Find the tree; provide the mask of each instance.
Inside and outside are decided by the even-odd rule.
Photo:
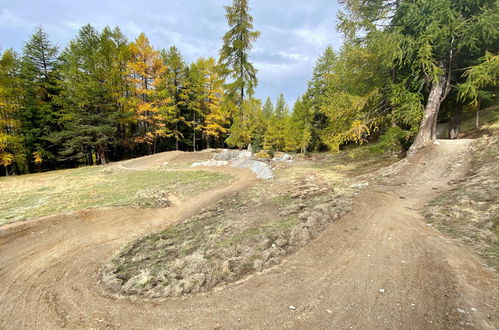
[[[149,153],[156,153],[157,137],[165,137],[171,135],[171,131],[167,126],[168,106],[169,100],[166,95],[161,94],[157,91],[164,78],[163,76],[166,69],[159,52],[153,48],[144,33],[141,33],[134,42],[129,44],[130,58],[128,64],[129,82],[134,90],[134,97],[130,98],[132,103],[138,125],[138,131],[136,135],[135,140],[140,143],[146,143],[149,148]]]
[[[349,13],[340,15],[340,28],[350,40],[358,39],[365,43],[377,43],[378,47],[388,46],[394,48],[395,57],[387,57],[392,59],[392,83],[397,84],[403,83],[406,92],[420,94],[426,101],[418,133],[411,148],[413,152],[435,141],[435,130],[440,107],[456,83],[463,79],[461,72],[464,66],[477,65],[478,59],[484,56],[487,50],[493,51],[497,44],[499,14],[496,0],[459,0],[455,1],[445,0],[394,1],[386,0],[374,1],[342,0]]]
[[[12,49],[8,49],[2,55],[0,59],[0,165],[4,167],[6,176],[9,176],[9,167],[16,162],[21,163],[25,161],[22,156],[24,153],[22,142],[22,138],[19,134],[18,130],[19,126],[19,121],[15,118],[19,109],[21,101],[19,97],[21,93],[21,88],[19,79],[20,73],[20,62],[18,56]]]
[[[166,70],[163,83],[161,87],[166,93],[171,100],[172,104],[168,115],[168,119],[170,126],[171,136],[173,136],[175,140],[175,146],[176,150],[179,150],[179,143],[184,136],[182,132],[189,126],[186,114],[189,98],[189,84],[187,67],[178,49],[173,45],[168,51],[164,50],[161,53],[163,61],[166,67]]]
[[[206,113],[202,127],[204,134],[206,135],[207,147],[210,148],[210,140],[215,139],[215,144],[219,144],[221,138],[228,132],[229,119],[229,115],[223,105],[224,92],[223,87],[224,81],[221,77],[219,72],[220,70],[219,66],[217,66],[214,58],[211,57],[206,60],[202,59],[202,66],[204,74],[204,92]]]
[[[30,165],[34,163],[38,168],[42,162],[48,160],[53,160],[58,150],[50,141],[50,135],[60,130],[60,109],[53,101],[54,97],[59,93],[59,89],[57,85],[59,79],[58,62],[58,48],[51,43],[47,34],[40,26],[32,36],[30,40],[24,45],[22,60],[22,68],[21,72],[23,89],[22,108],[19,114],[21,122],[20,128],[20,132],[24,137],[24,144]]]
[[[292,114],[289,116],[285,126],[285,150],[290,151],[296,151],[298,150],[302,153],[306,153],[312,137],[311,130],[311,117],[308,108],[304,106],[303,101],[299,98],[294,105]]]
[[[62,131],[53,135],[52,142],[64,145],[61,154],[64,158],[76,161],[83,160],[88,164],[93,164],[95,159],[102,164],[106,164],[108,160],[107,152],[110,145],[114,143],[116,136],[116,128],[119,115],[115,92],[113,85],[113,73],[118,61],[117,57],[107,51],[108,43],[115,42],[109,33],[105,32],[101,34],[90,25],[86,25],[80,29],[78,36],[72,41],[62,54],[61,77],[61,93],[57,100],[62,107]]]
[[[251,108],[251,102],[244,104],[247,98],[251,99],[257,84],[257,79],[256,75],[257,71],[249,60],[249,51],[252,47],[252,43],[258,38],[259,32],[253,30],[253,19],[249,12],[248,0],[233,0],[232,6],[225,6],[227,22],[230,29],[223,37],[223,45],[220,51],[220,62],[224,69],[223,77],[228,80],[226,84],[225,89],[228,98],[237,110],[231,131],[242,132],[249,124],[244,122],[248,119],[244,110]],[[237,145],[241,145],[241,141],[235,141],[233,137],[242,136],[246,134],[235,133],[231,134],[232,138],[228,140]]]
[[[330,76],[333,74],[334,67],[338,60],[336,54],[331,46],[328,46],[317,60],[314,67],[312,79],[308,83],[308,87],[306,92],[302,99],[301,107],[313,117],[307,120],[311,128],[310,132],[312,135],[311,139],[315,140],[315,149],[320,149],[321,141],[321,131],[327,126],[327,118],[321,110],[321,108],[329,101],[325,99],[328,89],[332,88]]]
[[[267,123],[267,128],[265,136],[264,145],[265,149],[270,149],[271,147],[276,150],[283,150],[285,146],[285,128],[287,124],[289,112],[289,108],[286,102],[283,94],[281,93],[278,98],[276,104],[274,112],[270,117]]]
[[[246,96],[252,95],[257,84],[256,70],[251,62],[249,62],[249,51],[252,47],[252,43],[257,39],[260,33],[253,30],[253,19],[249,12],[248,0],[233,0],[232,6],[225,6],[227,22],[230,28],[223,38],[223,45],[220,54],[220,62],[226,69],[225,75],[231,78],[231,82],[227,84],[226,89],[233,102],[239,107],[241,117],[242,115],[242,106]]]

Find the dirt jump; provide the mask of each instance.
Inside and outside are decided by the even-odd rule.
[[[102,267],[125,243],[158,229],[173,225],[197,213],[230,193],[247,189],[258,180],[249,170],[220,167],[216,171],[229,171],[238,179],[224,187],[218,187],[166,209],[143,210],[122,208],[95,209],[70,213],[0,227],[0,329],[50,329],[54,328],[137,329],[194,329],[261,329],[453,329],[466,328],[497,329],[499,291],[497,278],[466,249],[426,224],[419,210],[448,186],[449,180],[457,180],[466,174],[470,140],[443,141],[380,173],[384,177],[357,195],[351,212],[330,226],[316,239],[278,265],[232,284],[221,286],[209,292],[177,298],[151,299],[118,296],[107,293],[99,282],[99,273]],[[167,162],[173,154],[164,154],[128,162],[122,166],[135,170]]]

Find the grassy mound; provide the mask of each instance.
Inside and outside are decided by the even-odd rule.
[[[132,243],[113,259],[104,271],[103,282],[114,291],[129,295],[136,294],[152,297],[175,296],[205,291],[223,282],[232,282],[253,271],[258,271],[279,263],[284,256],[296,250],[318,235],[330,223],[349,210],[352,193],[346,188],[334,187],[322,178],[311,176],[301,177],[292,181],[280,180],[270,183],[262,183],[247,192],[234,194],[198,215],[175,227],[150,235]]]

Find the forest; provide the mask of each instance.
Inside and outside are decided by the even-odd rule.
[[[22,174],[64,168],[101,164],[169,150],[191,151],[223,147],[245,148],[249,145],[264,158],[278,151],[297,152],[335,152],[348,146],[368,144],[373,152],[413,152],[435,141],[437,122],[449,122],[450,138],[457,137],[461,120],[466,116],[479,116],[480,108],[497,102],[496,80],[499,69],[499,23],[498,0],[340,0],[343,10],[338,16],[337,29],[343,33],[343,46],[338,51],[329,46],[317,60],[307,90],[293,105],[287,105],[283,94],[276,99],[258,100],[254,95],[258,73],[251,61],[251,47],[263,31],[255,31],[248,0],[233,0],[232,5],[225,7],[228,29],[223,38],[218,58],[200,58],[188,64],[177,47],[155,48],[144,33],[130,41],[118,27],[106,27],[100,31],[90,25],[83,26],[69,44],[62,48],[56,47],[42,26],[35,30],[20,54],[9,48],[0,52],[0,164],[4,169],[0,175]]]

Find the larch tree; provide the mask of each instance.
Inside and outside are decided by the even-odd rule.
[[[494,0],[413,0],[398,1],[384,0],[375,1],[343,0],[348,13],[340,15],[340,28],[350,40],[355,39],[370,43],[379,43],[378,47],[392,44],[398,55],[392,64],[392,83],[401,85],[409,93],[420,94],[424,100],[422,117],[417,135],[411,147],[412,153],[435,141],[437,119],[441,105],[455,86],[463,79],[462,69],[479,64],[487,51],[497,52],[499,19],[498,2]]]
[[[169,129],[175,141],[175,147],[178,151],[180,147],[180,142],[184,136],[183,131],[190,126],[186,114],[188,106],[190,92],[189,87],[188,72],[187,67],[178,48],[173,46],[168,50],[163,50],[161,53],[163,61],[166,67],[163,82],[161,86],[169,97],[171,101],[171,105],[168,116],[168,120],[170,125]]]
[[[207,110],[203,125],[202,124],[203,131],[206,136],[207,147],[210,148],[212,139],[214,140],[214,144],[220,146],[221,138],[228,132],[229,119],[229,115],[223,105],[224,91],[223,87],[224,81],[220,75],[220,69],[213,57],[209,57],[203,64],[205,97],[206,106]]]
[[[17,119],[17,114],[19,110],[21,101],[20,96],[21,92],[20,75],[20,62],[18,56],[11,48],[4,52],[0,58],[0,165],[4,167],[6,176],[9,176],[9,167],[16,162],[23,162],[22,154],[24,156],[23,143],[22,138],[19,134],[19,122]]]
[[[168,136],[172,133],[167,126],[167,122],[168,98],[158,93],[157,89],[163,81],[166,68],[160,55],[159,51],[153,48],[144,33],[141,33],[134,42],[129,44],[130,58],[128,64],[129,82],[133,89],[134,96],[131,100],[138,126],[138,130],[135,140],[140,143],[146,143],[150,153],[155,153],[158,137],[164,137]]]

